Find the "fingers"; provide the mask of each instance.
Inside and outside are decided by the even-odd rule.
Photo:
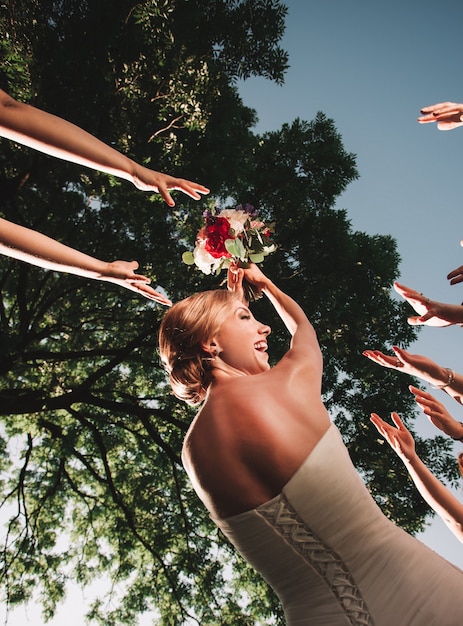
[[[401,366],[406,365],[411,365],[411,361],[413,357],[413,355],[412,355],[405,350],[397,346],[393,346],[392,349],[395,355],[396,359],[400,360],[401,362]]]
[[[164,185],[158,185],[158,192],[169,207],[173,207],[175,206],[175,202],[171,196],[166,186]]]
[[[451,325],[451,323],[441,318],[433,311],[429,310],[427,313],[421,316],[412,316],[407,319],[408,324],[414,326],[422,325],[426,325],[432,327],[445,327]]]
[[[201,199],[201,194],[207,195],[211,190],[200,184],[183,179],[163,175],[159,175],[160,177],[156,184],[156,188],[158,192],[169,207],[175,207],[175,202],[170,193],[171,190],[181,191],[190,197],[195,200]],[[152,189],[154,186],[141,185],[140,189]]]
[[[400,356],[396,352],[395,356],[386,355],[378,350],[365,350],[362,354],[368,358],[381,366],[390,368],[395,369],[399,369],[403,367],[404,363]]]
[[[415,395],[415,397],[423,397],[429,399],[435,400],[434,396],[428,392],[419,388],[418,388],[413,385],[409,385],[409,389],[411,393]]]
[[[420,389],[413,386],[409,386],[409,389],[414,396],[416,402],[420,407],[426,414],[426,410],[437,410],[442,404],[436,400],[434,396]]]
[[[452,271],[447,275],[447,279],[450,280],[450,284],[453,285],[453,284],[457,284],[463,281],[463,266],[461,266]]]
[[[448,412],[444,405],[431,394],[425,391],[419,389],[413,386],[409,386],[409,389],[414,396],[417,404],[428,417],[433,424],[447,432],[447,429],[443,426],[445,422],[453,422],[454,421],[452,417]]]
[[[456,103],[450,102],[441,102],[443,103],[438,103],[424,107],[419,111],[423,114],[435,113],[433,112],[437,111],[441,110],[450,106],[450,107],[454,108],[455,104]]]
[[[390,367],[390,363],[387,361],[388,357],[381,352],[376,350],[366,350],[361,353],[366,357],[378,364],[386,367]]]
[[[394,426],[390,425],[379,417],[376,413],[372,413],[369,420],[374,424],[378,431],[394,449],[398,450],[401,446],[400,441],[404,439],[400,434],[409,434],[407,429],[399,416],[396,412],[392,412],[391,416]]]
[[[429,418],[430,422],[440,430],[449,436],[455,439],[459,439],[461,435],[461,425],[452,417],[443,404],[436,399],[432,395],[417,388],[410,386],[409,389],[415,396],[415,401],[422,410],[425,415]]]
[[[383,436],[386,437],[386,427],[388,426],[386,422],[384,422],[380,416],[375,413],[372,413],[370,417],[370,421],[374,424],[379,433]]]
[[[463,125],[463,122],[459,121],[460,122],[449,122],[441,121],[437,123],[437,126],[439,130],[444,131],[452,130],[459,127]],[[459,116],[460,121],[462,118],[462,116]]]
[[[427,298],[415,290],[407,287],[395,281],[393,284],[395,291],[405,299],[415,299],[420,301]]]
[[[151,281],[151,279],[147,277],[140,274],[136,274],[132,272],[124,277],[125,280],[128,280],[134,284],[141,285],[149,285]]]
[[[119,260],[107,263],[106,269],[101,275],[101,279],[108,278],[133,279],[135,281],[149,283],[150,279],[142,275],[135,274],[134,272],[138,269],[139,265],[138,261],[126,261]]]
[[[201,199],[201,194],[205,195],[209,194],[210,190],[202,185],[187,180],[181,179],[175,179],[171,187],[169,184],[169,188],[173,190],[181,191],[190,197],[195,200]],[[169,205],[174,207],[175,203],[167,192],[167,196],[171,199],[172,204]]]
[[[424,314],[420,316],[412,316],[407,319],[408,324],[414,326],[420,325],[437,326],[445,326],[449,323],[440,319],[436,317],[436,313],[430,309]]]
[[[108,264],[108,273],[99,277],[103,280],[119,284],[128,289],[134,291],[147,298],[166,306],[171,306],[172,302],[164,295],[154,290],[149,284],[151,279],[141,274],[135,274],[134,272],[139,266],[139,262],[135,261],[115,261]]]
[[[423,390],[417,388],[413,386],[409,386],[409,389],[414,396],[417,403],[423,410],[427,415],[431,415],[429,412],[435,413],[434,417],[447,417],[453,420],[452,416],[449,413],[443,404],[436,397],[429,393]]]
[[[413,316],[408,318],[408,323],[411,325],[419,325],[432,318],[435,315],[429,312],[429,308],[432,304],[431,300],[422,294],[396,282],[394,284],[394,288],[415,310],[419,315],[419,317]],[[436,321],[433,325],[439,325]]]
[[[227,288],[231,291],[235,291],[242,290],[242,283],[244,275],[244,271],[236,264],[231,264],[228,269],[227,274]]]
[[[391,415],[392,420],[399,431],[402,430],[407,430],[401,419],[397,413],[396,412],[392,412]]]
[[[422,108],[420,111],[423,115],[427,117],[431,115],[437,117],[440,115],[450,115],[457,114],[461,112],[461,105],[457,103],[451,102],[442,102],[444,103],[439,103]]]
[[[384,354],[382,352],[375,350],[365,350],[362,354],[366,357],[378,364],[384,367],[394,367],[394,363],[398,367],[398,362],[394,358]]]
[[[400,449],[399,438],[400,431],[406,431],[405,427],[397,413],[391,413],[392,419],[395,425],[395,427],[382,420],[376,413],[372,413],[369,420],[374,424],[378,431],[395,450]]]
[[[201,194],[206,195],[210,193],[210,190],[206,187],[197,183],[192,183],[192,182],[181,179],[181,184],[180,188],[177,188],[193,198],[194,199],[198,200],[201,198]]]
[[[424,318],[423,318],[419,316],[414,316],[407,318],[407,320],[408,324],[414,326],[423,325],[424,323]]]
[[[157,302],[165,306],[172,306],[172,301],[161,293],[156,291],[149,286],[144,283],[140,283],[135,281],[130,281],[130,288],[127,284],[123,285],[134,291],[136,291],[141,295],[149,299]]]
[[[437,122],[438,129],[442,131],[448,131],[463,125],[462,119],[463,105],[451,102],[446,102],[444,103],[440,103],[421,109],[422,116],[418,117],[418,122],[422,124]]]

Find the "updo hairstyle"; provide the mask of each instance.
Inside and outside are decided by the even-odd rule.
[[[212,356],[201,347],[213,338],[231,312],[230,306],[233,301],[239,298],[238,294],[224,289],[218,289],[198,293],[188,297],[176,303],[168,310],[161,323],[159,333],[159,348],[161,361],[169,377],[169,381],[175,396],[193,406],[200,404],[204,399],[208,388],[211,382],[211,366]]]

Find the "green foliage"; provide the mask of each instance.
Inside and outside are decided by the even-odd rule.
[[[217,198],[253,203],[267,222],[276,221],[277,252],[265,258],[265,270],[303,305],[316,327],[325,355],[324,397],[343,433],[353,458],[385,512],[411,530],[421,529],[428,512],[394,455],[379,444],[367,418],[372,410],[385,414],[393,407],[411,420],[414,405],[403,381],[360,356],[365,346],[387,350],[393,342],[406,346],[415,338],[402,306],[389,296],[400,262],[393,239],[352,231],[347,212],[333,208],[337,197],[357,175],[354,155],[346,152],[333,122],[320,113],[312,122],[298,120],[260,138],[252,133],[256,113],[243,106],[234,85],[235,79],[260,74],[281,83],[288,60],[278,44],[284,30],[285,7],[277,1],[202,0],[154,1],[11,0],[1,3],[0,16],[2,75],[12,94],[79,124],[140,162],[209,184]],[[46,617],[52,616],[70,579],[86,587],[101,579],[108,581],[108,593],[88,608],[92,622],[107,625],[134,624],[141,613],[154,610],[159,624],[284,624],[280,606],[270,589],[223,540],[187,482],[179,458],[182,440],[193,412],[171,396],[158,360],[156,334],[163,309],[113,285],[45,271],[3,257],[0,261],[0,508],[6,523],[0,560],[1,592],[7,604],[21,603],[39,593]],[[213,206],[215,198],[203,199],[201,207],[178,197],[176,210],[168,212],[158,196],[138,192],[129,184],[2,141],[0,156],[0,195],[2,216],[31,227],[102,259],[136,258],[155,285],[162,285],[174,300],[201,289],[217,286],[224,277],[206,276],[181,262],[182,253],[193,246],[204,208]],[[448,443],[438,439],[418,443],[421,454],[448,480],[456,478],[447,461]],[[272,324],[271,349],[276,358],[287,348],[287,336],[261,300],[254,304],[256,315]]]

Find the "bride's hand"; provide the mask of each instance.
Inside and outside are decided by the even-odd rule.
[[[248,267],[244,268],[244,279],[251,284],[256,289],[260,292],[265,288],[269,281],[269,280],[258,266],[253,263],[249,263]]]
[[[236,292],[240,294],[240,299],[244,302],[245,300],[243,286],[243,282],[244,272],[237,263],[232,263],[229,267],[227,273],[227,287],[229,291]]]
[[[246,290],[243,281],[249,282],[248,289],[248,293],[250,284],[252,287],[252,293],[250,297],[256,299],[256,297],[260,297],[262,291],[268,283],[268,279],[256,264],[251,263],[245,268],[240,267],[237,263],[235,264],[231,264],[228,269],[227,282],[228,289],[232,291],[236,291],[240,290],[242,295],[242,300],[247,302],[247,299],[245,295]]]

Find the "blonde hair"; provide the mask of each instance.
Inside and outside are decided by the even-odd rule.
[[[169,377],[169,381],[175,396],[193,406],[200,404],[204,399],[208,388],[211,382],[211,356],[203,347],[218,331],[225,320],[230,314],[230,304],[238,298],[237,294],[224,289],[201,292],[190,296],[172,306],[165,315],[161,323],[159,333],[159,349],[161,361]]]

